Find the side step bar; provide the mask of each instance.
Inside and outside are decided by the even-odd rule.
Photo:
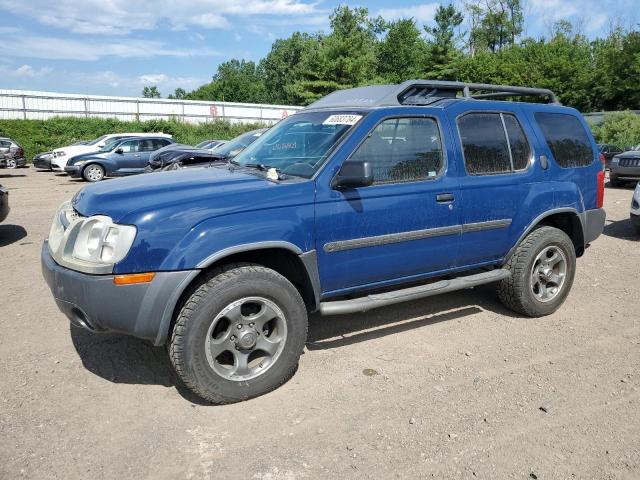
[[[509,278],[511,274],[508,269],[496,269],[477,274],[459,277],[448,280],[441,280],[430,284],[417,286],[384,293],[374,294],[359,298],[346,300],[321,302],[319,312],[323,315],[334,315],[358,312],[364,312],[372,309],[394,304],[473,287]]]

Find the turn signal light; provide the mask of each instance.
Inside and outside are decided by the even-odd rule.
[[[155,277],[155,273],[137,273],[135,274],[118,275],[114,276],[113,283],[117,285],[126,285],[144,283],[148,283],[152,281]]]

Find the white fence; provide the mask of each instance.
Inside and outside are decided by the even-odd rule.
[[[45,119],[57,116],[116,118],[124,120],[178,119],[186,122],[197,123],[225,120],[235,123],[261,123],[272,124],[300,109],[302,107],[290,106],[180,100],[65,94],[48,92],[0,89],[0,119]]]

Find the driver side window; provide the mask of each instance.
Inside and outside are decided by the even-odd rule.
[[[374,184],[400,183],[432,179],[438,176],[444,165],[441,139],[437,122],[431,118],[409,118],[390,118],[379,124],[362,144],[349,161],[362,162],[369,162],[372,168]]]
[[[119,147],[117,147],[122,149],[123,153],[128,153],[137,152],[138,150],[138,145],[139,141],[137,140],[129,140],[131,141],[123,142]]]

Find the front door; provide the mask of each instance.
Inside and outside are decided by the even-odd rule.
[[[449,269],[455,265],[459,236],[459,215],[456,198],[458,191],[457,178],[448,175],[446,158],[439,118],[422,116],[399,116],[381,119],[353,154],[345,161],[371,163],[374,175],[374,184],[368,187],[334,190],[328,181],[318,182],[316,200],[316,248],[323,295],[327,297],[361,289],[414,280]]]

